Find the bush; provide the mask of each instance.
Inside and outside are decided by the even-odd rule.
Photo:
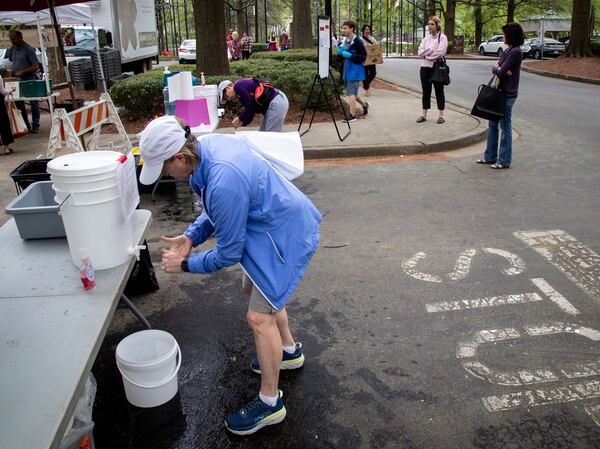
[[[253,43],[252,46],[252,52],[253,54],[262,52],[266,52],[268,48],[268,44],[264,43]]]
[[[254,60],[259,59],[265,59],[281,61],[307,61],[318,62],[318,54],[316,49],[292,49],[292,50],[272,52],[268,52],[253,54],[250,58]]]
[[[309,61],[281,61],[269,59],[250,59],[252,60],[238,62],[231,65],[231,72],[241,78],[246,77],[261,76],[266,78],[283,91],[286,95],[291,104],[299,108],[304,108],[306,102],[317,71],[317,63]],[[334,99],[334,92],[330,82],[326,82],[326,94],[332,103]],[[315,94],[309,106],[313,108],[317,106],[317,95]]]
[[[305,60],[293,61],[254,58],[250,60],[231,63],[231,75],[211,76],[206,77],[207,84],[218,84],[225,79],[235,80],[245,77],[261,76],[266,78],[285,93],[289,100],[291,105],[297,108],[304,108],[309,93],[317,71],[317,63]],[[142,119],[164,114],[164,107],[162,77],[163,69],[157,69],[116,83],[110,90],[110,94],[115,104],[123,108],[122,117],[129,120]],[[171,71],[192,71],[195,76],[199,76],[194,65],[175,65],[168,66]],[[326,82],[326,93],[330,102],[334,104],[334,92],[331,82]],[[313,95],[310,107],[317,107],[317,95]]]
[[[597,56],[600,56],[600,41],[591,41],[591,49],[593,54]]]
[[[163,84],[162,83],[163,69],[156,69],[118,82],[110,88],[109,92],[114,103],[123,108],[121,115],[126,119],[131,120],[142,119],[164,114]],[[217,84],[225,79],[237,80],[236,76],[206,76],[206,84]],[[171,71],[194,71],[195,65],[179,65],[175,64],[169,66]]]

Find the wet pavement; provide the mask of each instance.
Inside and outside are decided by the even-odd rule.
[[[245,320],[246,305],[240,292],[241,272],[237,267],[209,276],[159,274],[160,291],[133,299],[155,327],[173,333],[183,352],[179,395],[167,405],[146,411],[127,404],[113,355],[119,339],[142,328],[127,310],[118,310],[94,367],[98,390],[94,413],[97,448],[260,448],[579,449],[600,448],[600,229],[600,178],[597,173],[600,151],[596,118],[574,100],[557,104],[551,114],[521,115],[518,102],[514,117],[521,137],[515,142],[513,168],[497,172],[473,163],[482,150],[432,157],[322,163],[310,166],[297,184],[324,213],[321,245],[288,310],[292,332],[303,343],[307,361],[301,370],[281,373],[281,385],[288,414],[284,422],[246,438],[229,435],[223,425],[224,417],[258,393],[259,379],[248,367],[255,350]],[[159,260],[160,234],[180,234],[198,212],[184,184],[178,184],[176,192],[159,196],[155,204],[144,194],[143,205],[156,215],[148,240],[155,265]],[[578,129],[553,124],[556,117],[571,117]],[[524,92],[518,101],[528,110],[535,99]],[[588,93],[589,87],[566,86],[567,90]]]

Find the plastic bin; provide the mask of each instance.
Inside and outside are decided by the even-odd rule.
[[[30,81],[20,81],[20,93],[21,97],[43,97],[49,95],[46,88],[46,82],[43,80],[32,80]],[[50,89],[52,89],[52,81],[49,81]]]
[[[58,215],[59,207],[54,198],[55,194],[52,185],[52,181],[35,182],[28,187],[15,199],[6,207],[6,212],[14,217],[19,233],[22,239],[36,239],[66,237],[65,230],[61,216]]]
[[[18,194],[19,194],[30,185],[35,182],[50,180],[50,175],[46,171],[48,162],[52,159],[39,159],[35,160],[27,160],[11,171],[10,175],[14,182]]]

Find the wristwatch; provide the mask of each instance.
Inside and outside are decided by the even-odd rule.
[[[181,263],[181,268],[183,272],[189,272],[188,261],[188,259],[183,259]]]

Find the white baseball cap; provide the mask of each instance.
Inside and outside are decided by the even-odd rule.
[[[219,96],[219,103],[222,104],[223,104],[224,96],[224,92],[228,85],[229,86],[233,82],[229,80],[225,80],[220,83],[219,84],[218,88]]]
[[[186,141],[186,133],[174,116],[167,115],[152,120],[139,135],[140,139],[139,144],[141,155],[144,162],[140,175],[140,183],[147,185],[153,184],[160,177],[164,163],[178,152],[184,145]]]

